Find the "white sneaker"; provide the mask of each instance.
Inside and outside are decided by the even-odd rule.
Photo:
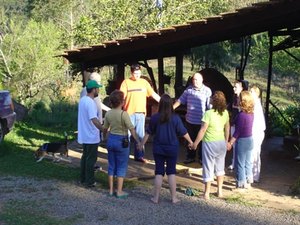
[[[251,184],[250,183],[246,183],[244,186],[245,189],[251,189]]]
[[[228,167],[229,170],[233,170],[234,168],[234,166],[232,164],[229,166]]]

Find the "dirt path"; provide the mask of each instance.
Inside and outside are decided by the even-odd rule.
[[[290,187],[300,175],[300,162],[294,161],[294,153],[284,149],[281,138],[273,138],[265,141],[262,150],[262,165],[261,182],[257,184],[254,184],[252,189],[244,193],[236,193],[231,190],[234,188],[234,175],[232,171],[226,171],[226,175],[224,185],[224,197],[230,199],[238,198],[249,204],[281,210],[300,212],[300,201],[299,197],[294,197],[290,195]],[[177,168],[179,173],[177,177],[178,186],[183,192],[186,187],[190,187],[199,191],[201,196],[203,188],[202,179],[202,170],[199,163],[190,164],[188,167],[180,163],[184,160],[184,148],[180,152]],[[146,157],[150,160],[148,164],[144,164],[138,163],[132,160],[132,155],[130,161],[127,175],[127,179],[134,179],[143,180],[149,182],[153,182],[154,160],[152,162],[151,147],[150,145],[146,147]],[[70,154],[73,158],[73,163],[78,165],[81,154],[80,153],[81,146],[75,143],[70,144],[69,148],[72,150]],[[106,149],[102,147],[99,147],[99,157],[98,162],[104,171],[107,171]],[[213,184],[212,191],[216,193],[216,185]],[[227,155],[226,162],[230,159],[231,155]]]

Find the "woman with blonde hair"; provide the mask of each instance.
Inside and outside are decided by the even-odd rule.
[[[212,109],[206,111],[202,119],[202,123],[201,128],[191,149],[196,149],[199,143],[203,138],[202,145],[202,155],[203,179],[205,186],[204,198],[208,200],[209,198],[211,183],[214,179],[214,172],[217,177],[217,181],[218,191],[217,190],[218,197],[223,197],[222,190],[223,180],[225,172],[224,170],[225,164],[226,148],[226,144],[229,137],[229,131],[230,127],[229,122],[229,114],[226,108],[226,99],[224,93],[220,91],[216,91],[211,98]]]
[[[261,153],[261,146],[264,139],[265,134],[264,132],[266,128],[265,119],[263,110],[260,98],[260,89],[256,86],[252,86],[254,87],[251,87],[250,91],[254,99],[254,118],[252,131],[253,135],[253,141],[252,160],[253,176],[254,182],[259,182],[260,177],[261,161],[260,155]]]
[[[253,181],[251,158],[253,146],[252,129],[254,117],[254,99],[249,91],[242,91],[240,95],[240,108],[241,110],[237,116],[234,122],[235,126],[235,131],[229,142],[227,144],[227,150],[231,149],[233,144],[235,143],[235,166],[236,183],[236,187],[240,189],[250,188]]]

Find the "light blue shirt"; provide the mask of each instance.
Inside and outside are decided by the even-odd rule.
[[[194,88],[193,86],[189,86],[183,93],[178,100],[180,103],[187,106],[186,121],[192,124],[195,124],[200,125],[205,111],[209,109],[210,109],[210,97],[212,94],[211,89],[203,84],[201,88],[199,89]]]

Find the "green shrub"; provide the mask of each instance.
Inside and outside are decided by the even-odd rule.
[[[300,178],[299,176],[295,183],[291,186],[290,191],[291,194],[295,196],[300,196]]]
[[[296,105],[290,105],[286,107],[280,109],[281,113],[283,114],[284,118],[278,113],[278,111],[273,108],[270,109],[270,117],[269,117],[271,132],[272,135],[279,136],[289,135],[293,132],[292,131],[291,125],[293,127],[300,124],[300,104],[296,103],[294,104]],[[286,118],[288,122],[285,121]]]
[[[60,128],[75,131],[77,128],[77,120],[78,106],[79,105],[62,100],[61,101],[46,103],[48,102],[41,101],[37,102],[29,113],[28,118],[28,122],[32,122],[41,126],[46,127]]]

